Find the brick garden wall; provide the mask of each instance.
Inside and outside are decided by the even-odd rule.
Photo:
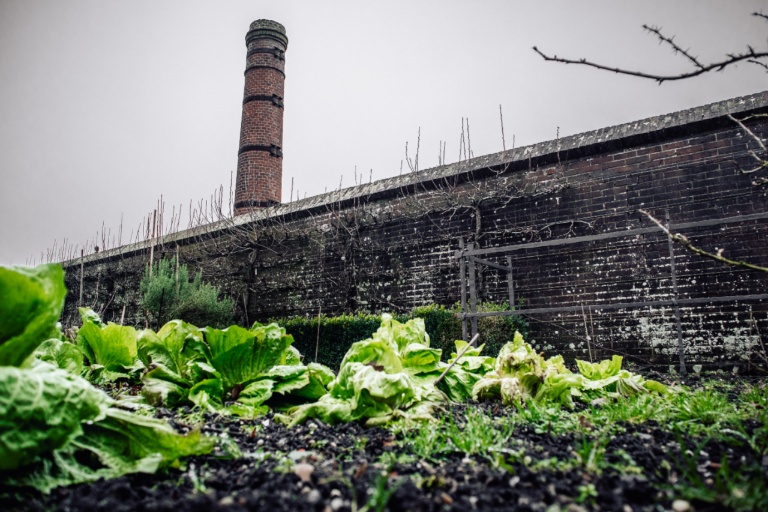
[[[178,243],[182,259],[234,298],[243,324],[278,316],[328,314],[344,312],[405,310],[430,303],[452,305],[460,299],[459,267],[455,256],[460,239],[487,248],[599,234],[652,226],[638,210],[646,209],[662,220],[667,211],[673,225],[768,212],[765,188],[751,185],[753,177],[738,171],[754,167],[755,141],[726,116],[768,112],[768,92],[694,109],[591,132],[355,187],[256,212],[160,240],[154,257],[173,257]],[[531,309],[673,299],[668,242],[661,232],[568,245],[523,249],[508,253],[513,259],[516,295]],[[640,364],[665,367],[678,362],[674,306],[530,315],[530,338],[539,349],[585,359],[620,353]],[[764,300],[681,305],[680,316],[686,363],[722,367],[747,364],[745,358],[760,345],[759,332],[768,332],[768,311]],[[147,242],[85,258],[84,303],[103,309],[106,320],[119,319],[124,305],[128,322],[144,325],[137,303],[139,276],[148,260]],[[767,293],[768,274],[725,266],[674,247],[679,299]],[[696,244],[707,249],[723,248],[727,257],[766,264],[768,219],[701,227],[684,232]],[[478,268],[479,299],[496,302],[507,300],[507,278],[494,268]],[[79,287],[79,260],[67,264],[68,297],[64,320],[74,321]],[[754,117],[747,124],[757,135],[768,136],[768,122]],[[507,253],[487,258],[505,263]]]

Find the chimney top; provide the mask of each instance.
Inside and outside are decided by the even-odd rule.
[[[271,20],[261,19],[252,22],[250,25],[249,30],[246,36],[246,46],[253,39],[261,39],[265,38],[274,40],[281,43],[287,48],[288,40],[284,26],[281,24]]]

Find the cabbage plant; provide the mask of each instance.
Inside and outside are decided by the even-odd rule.
[[[664,385],[655,381],[644,380],[640,375],[621,369],[623,358],[615,354],[610,360],[593,363],[576,360],[580,373],[573,373],[565,367],[563,359],[560,355],[545,359],[523,340],[523,336],[517,331],[513,340],[502,348],[496,360],[494,371],[488,373],[473,386],[472,394],[474,399],[500,399],[505,405],[522,404],[527,400],[550,401],[572,404],[574,397],[584,397],[588,399],[605,396],[615,397],[652,392],[664,393],[667,389]]]
[[[78,331],[76,343],[85,355],[88,365],[86,369],[88,380],[98,384],[104,384],[120,380],[132,382],[138,382],[141,373],[145,368],[138,356],[138,333],[135,328],[111,323],[104,324],[96,313],[89,308],[79,308],[82,324]]]
[[[434,383],[448,365],[440,361],[441,350],[430,348],[430,341],[422,319],[413,319],[403,324],[384,313],[381,326],[369,339],[357,342],[352,345],[342,361],[338,374],[329,386],[329,391],[315,402],[298,407],[291,412],[288,421],[292,426],[311,418],[317,418],[328,423],[363,421],[368,425],[382,424],[397,419],[431,419],[434,411],[451,398],[460,399],[468,395],[473,382],[480,376],[468,377],[469,374],[483,372],[489,364],[489,359],[480,357],[478,348],[464,361],[464,365],[454,365],[437,388]]]
[[[32,486],[46,493],[57,486],[98,480],[135,472],[152,473],[177,461],[179,457],[210,452],[214,442],[195,431],[185,436],[178,434],[164,421],[134,415],[113,407],[114,400],[77,374],[79,357],[76,348],[57,338],[45,339],[48,334],[55,331],[55,324],[62,310],[65,291],[62,269],[57,265],[43,265],[33,269],[0,266],[0,487]],[[67,369],[57,368],[46,360]]]
[[[150,404],[172,406],[187,401],[205,410],[224,411],[247,416],[254,416],[265,413],[269,406],[281,408],[316,399],[326,393],[326,386],[334,377],[333,372],[323,365],[312,363],[308,365],[301,364],[301,356],[291,345],[294,339],[276,324],[263,325],[257,322],[249,330],[235,325],[222,330],[208,327],[202,329],[175,319],[162,327],[156,334],[151,331],[143,331],[139,336],[139,357],[148,369],[142,379],[144,386],[142,392]]]

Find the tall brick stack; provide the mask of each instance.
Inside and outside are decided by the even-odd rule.
[[[279,23],[268,20],[257,20],[252,23],[246,37],[247,53],[241,131],[239,146],[234,210],[235,216],[280,203],[282,182],[282,151],[284,74],[285,54],[288,42],[284,27]]]

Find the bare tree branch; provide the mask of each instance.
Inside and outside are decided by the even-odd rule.
[[[682,55],[690,61],[696,68],[703,69],[704,67],[700,62],[697,57],[692,56],[688,50],[684,50],[674,42],[674,36],[670,37],[665,36],[661,33],[661,29],[662,28],[643,24],[642,26],[646,31],[656,35],[659,39],[661,45],[663,43],[669,45],[673,49],[673,53]]]
[[[747,52],[740,54],[728,54],[726,59],[722,61],[703,66],[694,71],[683,73],[676,75],[659,75],[637,71],[632,71],[616,67],[607,66],[592,62],[583,58],[576,60],[562,58],[555,56],[549,56],[540,51],[535,45],[532,49],[541,56],[544,60],[558,62],[566,64],[579,64],[603,70],[610,71],[620,74],[655,80],[660,83],[691,78],[705,73],[711,71],[721,71],[726,67],[741,61],[746,60],[750,61],[762,58],[768,58],[768,52],[756,52],[750,47]]]
[[[751,60],[751,59],[747,62],[758,65],[766,69],[767,73],[768,71],[768,64],[755,60]]]
[[[768,70],[768,65],[760,60],[768,58],[768,52],[756,52],[751,46],[747,46],[747,50],[740,53],[726,53],[726,58],[720,61],[707,64],[702,64],[697,57],[693,56],[688,49],[684,49],[674,42],[674,37],[668,37],[662,34],[660,28],[646,25],[642,25],[645,30],[655,35],[659,38],[660,43],[670,46],[675,54],[680,54],[695,67],[693,71],[672,75],[655,74],[642,71],[634,71],[619,67],[605,65],[590,61],[584,58],[578,59],[569,59],[546,54],[534,46],[533,50],[546,61],[552,61],[567,64],[577,64],[625,75],[649,79],[662,83],[666,81],[673,81],[686,79],[698,76],[711,71],[721,71],[727,67],[742,61],[745,61],[763,66]],[[768,20],[768,15],[756,12],[752,15]]]

